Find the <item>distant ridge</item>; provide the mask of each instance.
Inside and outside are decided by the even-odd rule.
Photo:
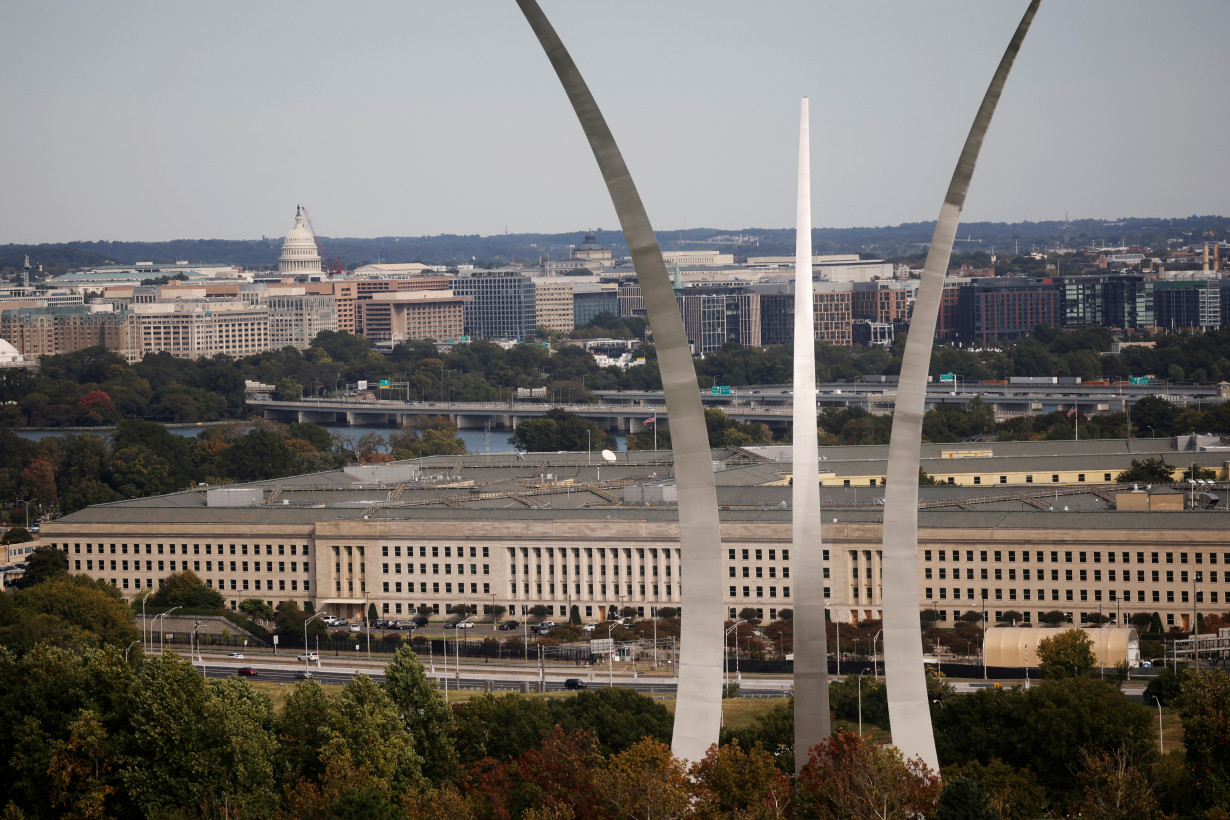
[[[1171,239],[1183,244],[1230,239],[1230,218],[1221,216],[1191,216],[1180,218],[1136,218],[1008,223],[974,222],[961,224],[953,257],[994,250],[1003,256],[1065,246],[1073,248],[1122,244],[1163,249]],[[330,256],[340,255],[344,267],[381,261],[453,265],[461,264],[502,265],[514,262],[536,264],[540,257],[555,259],[567,256],[571,246],[581,243],[586,227],[571,232],[550,234],[444,235],[412,237],[320,238]],[[210,263],[234,264],[252,268],[275,268],[282,241],[282,236],[253,240],[200,239],[159,242],[82,242],[0,246],[0,273],[19,269],[25,254],[50,273],[107,263],[132,264],[138,261]],[[880,227],[814,228],[813,245],[816,254],[856,253],[879,258],[921,257],[934,229],[933,221]],[[662,250],[708,249],[723,250],[742,256],[792,255],[794,251],[794,229],[744,227],[658,231]],[[619,256],[628,254],[619,230],[596,230],[597,241]],[[759,245],[705,244],[707,239],[742,235],[759,237]]]

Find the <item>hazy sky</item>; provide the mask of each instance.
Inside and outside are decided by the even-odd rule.
[[[322,236],[363,236],[575,231],[618,226],[594,160],[548,62],[512,0],[361,2],[58,2],[7,0],[0,9],[0,99],[7,117],[0,135],[0,243],[276,236],[290,229],[296,203],[307,205]],[[610,121],[657,229],[785,227],[793,225],[798,99],[811,97],[813,216],[816,227],[893,224],[934,219],[969,123],[1026,3],[1022,0],[769,0],[541,0]],[[1218,0],[1046,0],[1022,49],[988,136],[963,216],[971,222],[1227,213],[1227,168],[1230,1]]]

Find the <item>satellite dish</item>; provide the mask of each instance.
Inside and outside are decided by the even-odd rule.
[[[616,457],[614,453],[608,449],[601,450],[601,455],[604,460],[608,462],[612,462],[616,461]]]

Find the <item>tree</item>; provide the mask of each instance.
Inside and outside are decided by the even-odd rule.
[[[533,606],[529,610],[529,614],[534,622],[540,622],[550,616],[553,613],[551,607],[543,604],[538,604]]]
[[[975,781],[968,778],[959,777],[945,779],[932,820],[1001,820],[1002,814],[993,807],[987,794]]]
[[[1163,816],[1148,779],[1133,763],[1130,750],[1124,747],[1108,752],[1091,754],[1085,750],[1081,751],[1079,780],[1083,793],[1078,808],[1079,815],[1108,820],[1157,820]]]
[[[503,617],[507,610],[503,605],[495,604],[497,605],[486,605],[485,609],[491,618],[491,622],[494,624],[500,621]]]
[[[1119,483],[1169,483],[1175,480],[1173,474],[1176,468],[1166,463],[1164,457],[1152,457],[1142,460],[1132,459],[1129,468],[1116,475],[1115,481]]]
[[[31,499],[45,506],[53,506],[57,503],[58,497],[56,482],[57,467],[50,460],[42,456],[37,456],[27,464],[21,473],[21,483],[24,491],[30,495]]]
[[[791,782],[779,769],[772,755],[758,744],[746,751],[735,742],[711,747],[705,758],[692,766],[691,774],[697,785],[697,817],[734,817],[755,820],[787,817],[791,799]]]
[[[1055,626],[1059,624],[1064,623],[1068,620],[1067,615],[1058,609],[1039,613],[1038,618],[1039,622],[1048,626]]]
[[[809,750],[809,761],[799,776],[796,786],[796,807],[800,815],[824,820],[833,819],[916,817],[930,816],[936,807],[940,791],[940,780],[919,760],[905,761],[895,748],[878,746],[840,729],[820,745]]]
[[[990,806],[1006,820],[1025,820],[1042,816],[1046,806],[1046,791],[1039,785],[1035,776],[1028,768],[1010,766],[997,758],[993,758],[985,765],[975,760],[956,766],[944,767],[944,775],[947,783],[959,778],[969,779],[977,783],[987,796]]]
[[[303,395],[302,385],[294,379],[290,378],[284,378],[277,381],[273,395],[274,401],[289,402],[296,402],[301,400]]]
[[[375,602],[369,603],[367,614],[367,622],[371,623],[378,619],[378,613]]]
[[[207,585],[191,569],[173,573],[163,579],[158,589],[149,600],[150,606],[166,608],[174,606],[197,609],[218,609],[223,607],[224,601],[222,594],[212,587]]]
[[[1014,610],[1003,611],[997,621],[1007,626],[1014,626],[1020,624],[1024,624],[1024,618],[1021,612]]]
[[[567,732],[584,731],[596,738],[603,754],[610,755],[626,750],[644,738],[652,737],[665,742],[670,742],[673,723],[672,716],[665,706],[649,697],[628,689],[604,687],[580,692],[574,697],[550,700],[549,707],[555,722]]]
[[[579,626],[583,623],[580,615],[579,606],[574,604],[570,607],[569,622],[570,625]]]
[[[65,553],[58,549],[49,545],[41,545],[33,550],[26,558],[27,567],[24,576],[24,582],[27,586],[33,585],[67,572],[69,565],[68,559]]]
[[[22,543],[26,543],[36,540],[34,534],[30,533],[26,528],[18,526],[10,529],[0,539],[0,545],[8,545]]]
[[[48,644],[82,650],[109,644],[123,646],[140,636],[132,612],[119,591],[106,582],[75,575],[61,574],[13,593],[11,614],[0,619],[0,643],[20,656],[31,650],[37,644]]]
[[[307,617],[295,600],[285,600],[278,603],[274,614],[275,628],[276,634],[296,636],[304,634],[304,627]]]
[[[454,723],[453,714],[438,687],[426,677],[425,671],[416,654],[409,647],[401,646],[385,669],[385,681],[381,686],[399,710],[415,751],[422,760],[422,773],[430,782],[439,783],[453,778],[457,768],[457,751],[452,739]]]
[[[457,620],[463,620],[469,616],[474,612],[474,608],[467,604],[461,603],[452,606],[452,613]]]
[[[1187,766],[1197,790],[1200,807],[1207,808],[1230,805],[1230,711],[1225,707],[1230,701],[1230,674],[1223,670],[1215,669],[1190,673],[1183,682],[1179,706],[1183,724]]]
[[[757,609],[750,607],[746,607],[739,611],[739,619],[744,621],[753,626],[757,625],[760,621]]]
[[[689,813],[691,797],[687,773],[682,763],[674,758],[669,745],[662,740],[650,737],[639,741],[629,748],[611,757],[598,773],[596,795],[612,817],[686,817]]]
[[[240,602],[238,607],[240,611],[255,619],[270,620],[274,618],[274,611],[265,600],[257,598],[247,598]]]
[[[1038,642],[1037,653],[1041,673],[1044,678],[1066,678],[1085,676],[1093,667],[1095,659],[1092,649],[1093,640],[1081,630],[1071,629],[1049,638],[1043,638]]]

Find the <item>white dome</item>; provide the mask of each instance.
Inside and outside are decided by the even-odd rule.
[[[322,266],[315,240],[310,230],[304,225],[302,214],[297,210],[294,226],[285,237],[279,262],[279,272],[287,274],[322,273]]]
[[[25,360],[21,353],[10,343],[6,340],[0,339],[0,366],[7,365],[25,365]]]

